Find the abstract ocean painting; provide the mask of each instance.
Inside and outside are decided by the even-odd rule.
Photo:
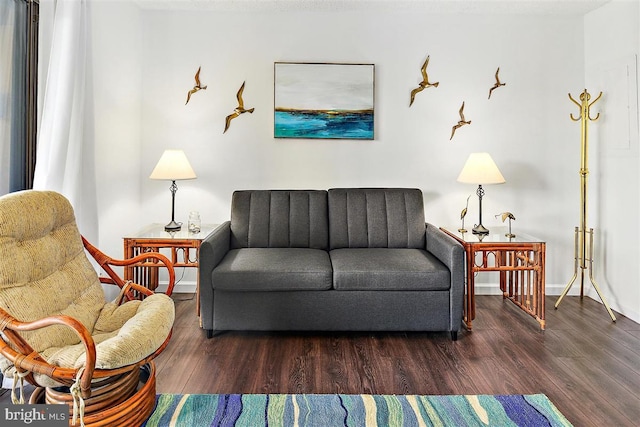
[[[274,138],[327,139],[351,139],[370,140],[374,139],[374,64],[294,63],[278,62],[274,64]]]

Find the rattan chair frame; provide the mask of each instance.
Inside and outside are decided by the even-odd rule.
[[[50,364],[23,339],[19,332],[35,330],[54,325],[64,325],[74,330],[85,348],[86,362],[80,378],[80,390],[83,398],[90,398],[92,383],[97,380],[115,376],[137,369],[151,361],[165,349],[171,337],[171,333],[155,352],[136,363],[113,369],[95,369],[96,351],[94,340],[82,323],[67,315],[55,315],[29,322],[25,322],[15,318],[4,310],[0,308],[0,353],[14,365],[18,372],[26,374],[24,378],[35,387],[40,387],[32,373],[42,374],[66,386],[71,386],[76,380],[78,369],[61,367]],[[144,253],[130,259],[122,260],[111,258],[81,237],[86,250],[109,277],[100,277],[100,283],[117,285],[123,296],[118,303],[121,304],[126,301],[152,295],[154,292],[140,285],[123,280],[111,267],[122,267],[145,261],[149,266],[166,268],[168,272],[168,286],[166,294],[171,295],[175,282],[175,273],[173,265],[167,257],[157,252]]]

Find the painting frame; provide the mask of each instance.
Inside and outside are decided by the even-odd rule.
[[[274,138],[279,139],[287,138],[300,139],[374,140],[375,80],[375,64],[357,63],[293,62],[274,62]]]

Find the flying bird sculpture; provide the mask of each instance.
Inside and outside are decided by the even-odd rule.
[[[464,233],[468,231],[464,228],[464,220],[468,210],[468,205],[469,199],[471,196],[470,194],[467,198],[465,208],[461,211],[460,216],[460,218],[462,222],[461,228],[458,229],[459,232]]]
[[[199,67],[195,75],[195,84],[193,88],[188,92],[187,99],[185,103],[185,106],[189,102],[192,95],[200,90],[206,90],[208,86],[202,86],[201,82],[200,81],[200,77],[201,67]]]
[[[498,67],[496,72],[495,75],[496,82],[493,87],[490,88],[489,93],[488,99],[492,98],[491,97],[492,91],[502,86],[504,86],[507,84],[505,83],[501,83],[500,79],[499,78],[499,72],[500,68]]]
[[[227,133],[226,132],[230,126],[231,120],[246,112],[250,113],[254,113],[254,108],[246,109],[244,108],[244,104],[242,96],[245,85],[244,81],[237,93],[237,97],[238,105],[234,110],[234,112],[226,117],[225,129],[223,133]]]
[[[430,83],[429,80],[426,69],[428,65],[430,56],[427,57],[421,69],[423,80],[419,84],[419,86],[411,91],[410,106],[412,105],[415,99],[416,94],[422,91],[426,88],[433,86],[434,87],[438,87],[439,83],[440,82]]]
[[[452,130],[450,140],[452,139],[457,129],[465,125],[471,124],[471,121],[466,121],[464,115],[463,111],[464,109],[465,103],[463,100],[463,102],[460,109],[459,110],[460,119],[457,124],[452,127]]]
[[[500,215],[503,223],[507,218],[511,220],[515,220],[516,219],[514,215],[512,213],[508,212],[503,212],[503,213],[496,215],[496,219]]]
[[[503,213],[496,215],[495,216],[497,219],[500,215],[503,223],[506,219],[509,219],[509,227],[508,232],[504,235],[509,238],[513,238],[517,236],[511,232],[511,221],[516,219],[514,215],[510,212],[503,212]]]

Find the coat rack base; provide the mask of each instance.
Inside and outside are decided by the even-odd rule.
[[[613,322],[616,322],[616,317],[602,294],[598,285],[593,276],[593,249],[594,231],[592,227],[587,231],[575,226],[575,231],[574,270],[574,274],[556,302],[553,308],[557,309],[562,301],[573,285],[580,274],[580,297],[583,298],[584,292],[585,273],[588,269],[588,277],[593,287],[597,293]],[[589,236],[588,245],[586,243],[587,234]]]

